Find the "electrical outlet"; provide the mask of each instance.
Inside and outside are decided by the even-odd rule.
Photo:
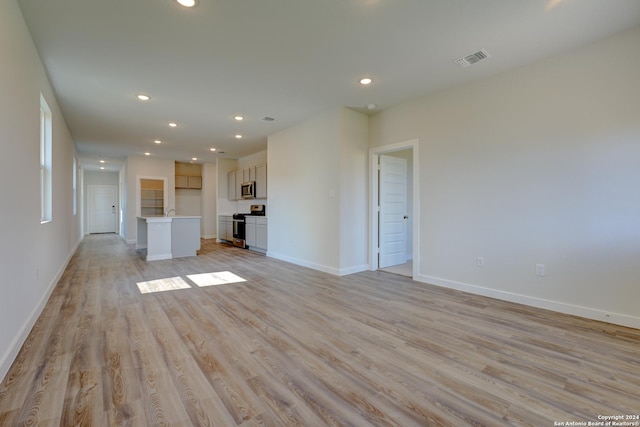
[[[484,257],[477,257],[476,262],[477,267],[479,268],[483,268],[485,264],[485,260]]]
[[[545,265],[543,264],[536,264],[535,269],[536,276],[543,277],[545,276]]]

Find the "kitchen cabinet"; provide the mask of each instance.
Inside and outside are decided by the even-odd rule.
[[[256,179],[256,168],[257,167],[253,166],[248,168],[243,169],[243,182],[248,182],[257,180]]]
[[[247,216],[245,220],[246,221],[245,228],[246,237],[245,238],[246,245],[251,249],[258,250],[262,252],[266,251],[268,243],[267,234],[267,217]]]
[[[219,215],[218,218],[218,240],[233,241],[233,217],[229,215]]]
[[[243,175],[243,170],[239,170],[235,171],[235,200],[240,200],[242,199],[242,195],[241,186],[244,181],[243,180],[244,176]]]
[[[179,162],[175,162],[175,188],[182,189],[202,189],[202,170],[200,164],[187,163]]]
[[[202,189],[202,176],[189,176],[175,175],[175,188],[182,189]]]
[[[267,164],[259,164],[261,165],[256,165],[255,170],[255,199],[267,199]]]
[[[228,200],[242,200],[241,185],[245,182],[255,182],[255,193],[254,197],[257,199],[267,199],[267,165],[265,163],[234,171],[228,173],[227,179],[228,187]]]
[[[227,182],[228,200],[237,200],[236,197],[236,181],[235,177],[236,177],[235,171],[232,171],[227,173]]]

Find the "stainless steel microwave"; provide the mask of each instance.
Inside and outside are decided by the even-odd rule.
[[[253,199],[255,196],[255,182],[253,181],[248,181],[250,182],[245,182],[241,184],[241,197],[244,199]]]

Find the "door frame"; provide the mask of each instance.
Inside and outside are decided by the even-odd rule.
[[[92,202],[91,193],[94,189],[99,188],[109,188],[115,190],[115,199],[116,213],[114,223],[115,229],[114,233],[119,234],[119,223],[118,219],[119,203],[119,190],[117,186],[110,185],[106,185],[89,184],[87,187],[87,234],[91,234],[93,226],[93,211],[94,207],[91,202]]]
[[[159,180],[163,181],[163,204],[165,209],[169,207],[168,182],[168,177],[164,176],[156,176],[136,175],[136,216],[141,216],[141,194],[142,196],[141,187],[141,179]]]
[[[412,277],[415,278],[419,275],[420,268],[420,220],[420,201],[419,178],[419,154],[418,150],[419,142],[418,138],[369,149],[369,158],[370,163],[369,172],[370,183],[369,188],[369,240],[370,244],[369,253],[369,266],[371,271],[378,270],[379,262],[378,256],[379,246],[379,214],[378,209],[379,201],[378,168],[379,156],[393,152],[412,149],[412,181],[413,190],[412,194],[413,204],[413,210],[411,214],[411,218],[413,234],[413,266]]]

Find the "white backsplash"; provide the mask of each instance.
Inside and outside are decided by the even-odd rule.
[[[230,215],[236,213],[250,213],[250,206],[256,204],[261,204],[265,205],[266,214],[268,217],[268,208],[266,199],[251,199],[235,201],[231,201],[225,198],[218,198],[218,215]]]

